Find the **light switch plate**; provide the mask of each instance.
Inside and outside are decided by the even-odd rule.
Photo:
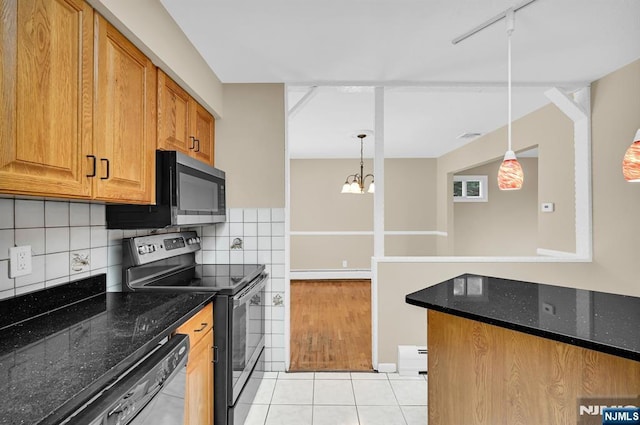
[[[28,275],[32,273],[31,245],[25,245],[25,246],[13,247],[9,248],[10,261],[9,278],[13,278]]]

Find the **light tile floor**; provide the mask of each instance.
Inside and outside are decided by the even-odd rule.
[[[248,417],[244,425],[427,425],[427,375],[411,377],[382,373],[337,373],[332,372],[312,373],[300,373],[268,372],[262,383]]]

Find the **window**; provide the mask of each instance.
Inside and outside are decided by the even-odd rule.
[[[488,202],[488,191],[487,176],[457,175],[453,177],[453,196],[454,202]]]

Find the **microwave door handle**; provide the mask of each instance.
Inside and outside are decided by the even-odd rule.
[[[251,289],[246,293],[242,293],[237,296],[233,298],[233,303],[234,307],[236,307],[244,302],[245,299],[253,297],[257,293],[262,290],[264,285],[262,283],[266,280],[268,276],[267,274],[263,274],[256,283],[253,284]]]

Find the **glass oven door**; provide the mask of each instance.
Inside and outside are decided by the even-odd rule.
[[[250,284],[232,299],[233,308],[232,315],[232,325],[231,354],[233,401],[234,403],[248,378],[265,344],[265,291],[267,275],[263,274]]]

